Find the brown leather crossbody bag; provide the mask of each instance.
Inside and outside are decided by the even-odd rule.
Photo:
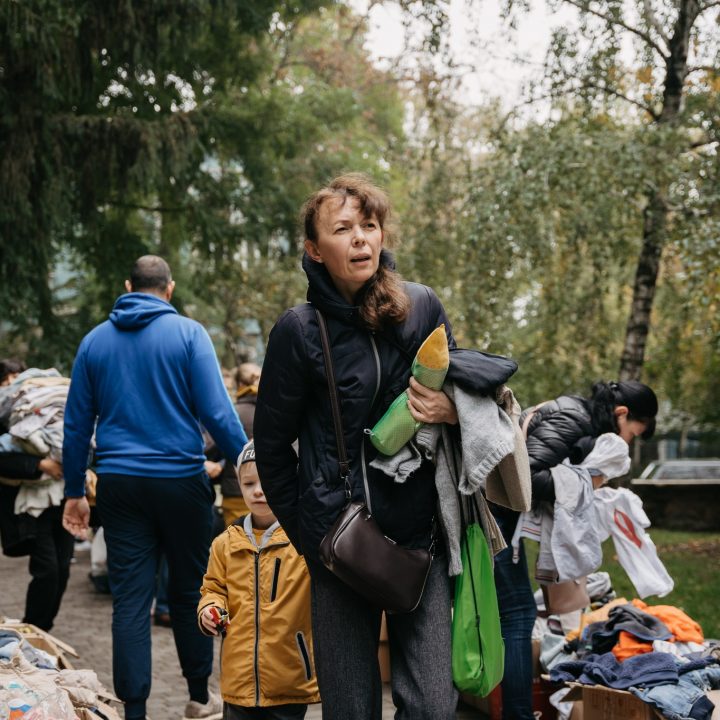
[[[351,501],[350,471],[345,444],[341,415],[326,323],[322,314],[316,309],[323,351],[339,459],[339,480],[345,488],[346,504],[320,544],[319,555],[324,565],[340,579],[368,601],[390,613],[404,613],[413,611],[420,603],[432,561],[432,549],[411,549],[400,546],[385,536],[371,514],[365,502]]]

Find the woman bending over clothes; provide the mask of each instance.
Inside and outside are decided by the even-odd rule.
[[[607,432],[617,433],[629,444],[637,435],[648,440],[654,433],[658,402],[653,390],[639,381],[595,383],[590,397],[564,396],[528,409],[521,418],[521,423],[526,429],[531,474],[533,506],[542,501],[555,502],[555,492],[551,469],[567,458],[574,464],[582,462],[592,449],[597,438]],[[531,635],[536,615],[536,606],[529,578],[524,547],[521,541],[519,562],[513,563],[511,546],[495,556],[495,577],[505,649],[505,675],[502,683],[503,701],[503,720],[533,720],[532,691],[532,654]],[[493,513],[509,547],[516,527],[518,513],[493,505]]]

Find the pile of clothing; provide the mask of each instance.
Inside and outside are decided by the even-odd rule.
[[[576,628],[568,631],[568,625],[573,624],[568,617],[554,617],[539,620],[535,628],[541,643],[540,664],[554,682],[572,682],[629,691],[673,720],[709,720],[715,707],[706,695],[707,691],[720,689],[720,643],[705,639],[700,625],[679,608],[669,605],[649,605],[637,598],[630,602],[624,598],[607,599],[613,594],[605,589],[603,603],[595,603],[593,609],[581,614]],[[564,688],[551,697],[551,702],[559,709],[559,718],[569,718],[571,707],[562,701],[568,689]]]
[[[62,462],[63,426],[64,411],[71,379],[62,376],[53,368],[47,370],[32,368],[22,373],[9,385],[0,389],[0,427],[8,429],[0,438],[0,452],[11,453],[25,453]],[[63,497],[63,481],[44,476],[38,481],[27,482],[13,481],[20,486],[16,497],[14,510],[16,514],[27,513],[37,518],[48,507],[60,505]]]
[[[58,650],[59,645],[73,652],[50,635],[31,625],[7,622],[0,625],[0,718],[14,717],[20,714],[27,720],[120,720],[118,713],[110,703],[118,701],[99,681],[94,671],[73,669],[66,660],[61,663]],[[46,651],[32,644],[41,639]]]

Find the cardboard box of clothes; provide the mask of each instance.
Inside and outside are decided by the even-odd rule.
[[[3,636],[3,655],[0,661],[0,715],[9,702],[20,697],[32,705],[32,717],[62,720],[120,720],[118,713],[109,703],[118,703],[118,699],[103,687],[94,671],[73,668],[68,656],[78,657],[74,649],[56,637],[32,625],[13,621],[0,622],[0,632]]]
[[[571,720],[658,720],[663,720],[663,716],[657,710],[628,691],[618,690],[597,685],[593,686],[572,683],[570,693],[564,697],[564,701],[575,701]],[[712,715],[712,720],[720,720],[720,690],[713,690],[706,693],[707,697],[714,703],[715,709]]]
[[[662,717],[650,706],[629,692],[622,690],[616,690],[601,686],[592,686],[572,684],[570,693],[563,700],[567,702],[574,701],[576,706],[580,705],[577,711],[573,710],[573,719],[579,715],[582,720],[654,720],[658,717]]]
[[[0,624],[0,628],[7,628],[17,633],[32,646],[47,653],[51,656],[57,659],[58,669],[74,669],[68,656],[78,657],[77,653],[72,647],[50,634],[31,624],[14,622],[7,624]]]
[[[533,712],[535,720],[557,720],[557,710],[549,703],[549,697],[558,689],[558,685],[539,677],[533,679]],[[485,713],[490,720],[502,720],[502,692],[499,686],[486,697],[482,698],[465,693],[461,693],[461,698],[463,702]]]

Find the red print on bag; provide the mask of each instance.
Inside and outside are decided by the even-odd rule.
[[[635,527],[630,517],[621,510],[615,509],[614,514],[614,522],[622,533],[639,548],[643,545],[635,530]]]

